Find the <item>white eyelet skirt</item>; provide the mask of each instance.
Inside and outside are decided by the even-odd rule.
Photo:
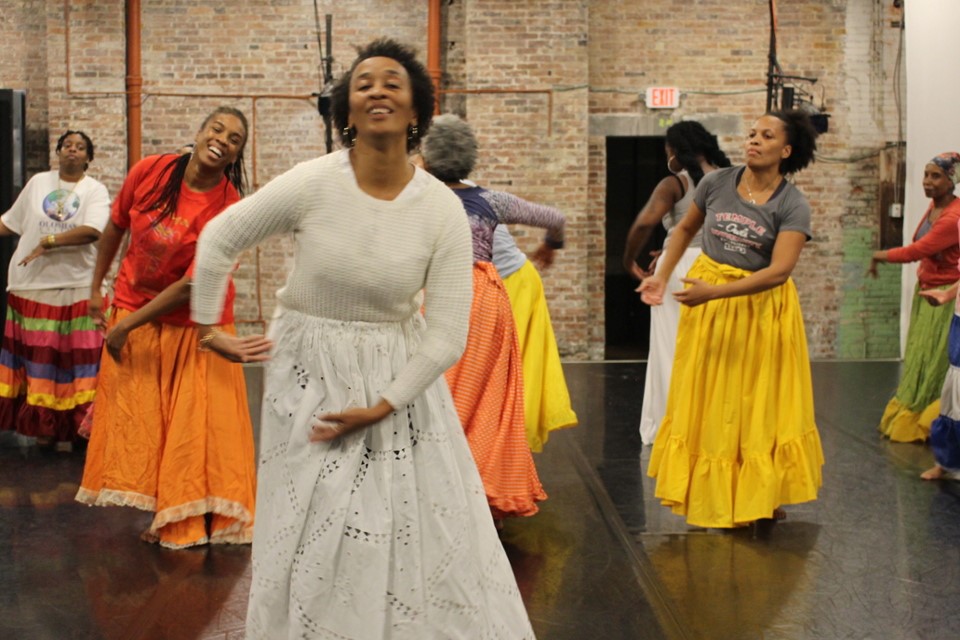
[[[308,436],[317,416],[355,406],[373,406],[416,349],[425,323],[419,314],[402,323],[372,323],[329,320],[284,309],[272,323],[270,335],[276,346],[267,366],[262,418],[252,583],[246,633],[249,639],[313,638],[362,639],[403,638],[530,638],[534,637],[509,564],[493,524],[484,492],[443,376],[412,403],[398,409],[384,421],[326,443],[309,443]]]

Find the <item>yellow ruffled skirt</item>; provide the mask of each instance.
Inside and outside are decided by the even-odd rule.
[[[521,354],[524,386],[524,406],[527,444],[533,452],[541,452],[552,431],[576,426],[578,422],[576,414],[573,410],[547,305],[542,281],[538,272],[531,262],[527,261],[520,269],[503,280],[504,287],[508,293],[517,329],[517,335]]]
[[[815,421],[809,358],[802,317],[794,282],[790,281],[761,293],[717,300],[681,310],[676,351],[665,417],[653,446],[648,474],[656,479],[655,496],[693,526],[729,528],[772,517],[775,507],[815,500],[822,481],[823,454]],[[745,278],[751,272],[721,264],[701,254],[687,275],[714,285]]]

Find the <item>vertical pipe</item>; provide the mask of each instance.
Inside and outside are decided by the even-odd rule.
[[[129,170],[141,158],[141,106],[142,102],[141,91],[142,86],[141,63],[141,8],[139,0],[126,0],[125,5],[126,29],[126,72],[127,126],[127,161]]]
[[[436,99],[434,109],[435,114],[440,114],[440,91],[441,77],[440,54],[441,30],[441,9],[440,0],[429,0],[428,27],[427,70],[433,82]]]

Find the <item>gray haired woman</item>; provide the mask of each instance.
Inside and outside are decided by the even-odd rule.
[[[551,207],[531,203],[512,195],[464,183],[476,165],[478,145],[470,125],[453,114],[435,117],[423,147],[423,159],[427,170],[450,187],[462,201],[471,227],[473,246],[473,302],[466,348],[462,357],[446,374],[456,407],[482,478],[492,512],[498,521],[506,516],[529,516],[537,512],[536,502],[546,498],[535,468],[526,437],[522,367],[513,315],[508,295],[492,261],[494,232],[499,224],[518,223],[547,228],[546,244],[552,249],[562,248],[565,219],[559,211]],[[427,306],[431,303],[428,289]]]

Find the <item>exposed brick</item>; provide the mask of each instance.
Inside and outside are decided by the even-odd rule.
[[[769,19],[765,3],[754,0],[695,0],[680,7],[674,0],[455,0],[443,3],[443,84],[450,89],[496,89],[503,93],[445,94],[442,108],[465,115],[477,129],[482,151],[474,178],[486,185],[562,209],[569,219],[569,241],[554,267],[543,274],[561,350],[572,358],[602,357],[606,243],[622,244],[622,238],[605,238],[605,138],[588,132],[591,115],[661,115],[666,126],[685,117],[734,116],[742,131],[721,134],[721,144],[735,162],[742,160],[742,133],[763,108]],[[889,24],[902,18],[891,3],[868,0],[796,0],[779,4],[779,59],[786,73],[819,78],[812,92],[831,114],[830,132],[819,141],[823,158],[863,158],[855,161],[818,162],[795,180],[813,206],[815,239],[807,247],[795,272],[813,357],[885,357],[897,355],[899,339],[899,269],[883,268],[877,281],[864,277],[869,255],[878,242],[879,165],[874,152],[897,136],[897,114],[892,82],[900,32]],[[319,89],[319,67],[313,6],[299,1],[146,0],[142,3],[143,154],[173,150],[192,138],[204,115],[220,103],[244,109],[254,126],[246,157],[251,184],[258,187],[298,162],[324,153],[324,128],[309,94]],[[116,194],[126,170],[124,1],[70,3],[69,22],[60,0],[23,0],[5,4],[0,14],[0,86],[28,89],[28,170],[31,175],[50,166],[53,142],[66,127],[83,129],[93,137],[98,151],[90,172]],[[384,34],[411,43],[425,55],[427,3],[420,0],[320,1],[320,14],[333,13],[335,70],[338,74],[354,57],[353,47]],[[251,331],[273,312],[275,291],[284,281],[292,259],[292,243],[280,237],[244,254],[238,274],[237,314]],[[685,92],[677,112],[653,114],[641,101],[649,85],[678,85]],[[533,249],[540,232],[517,230],[521,247]]]

